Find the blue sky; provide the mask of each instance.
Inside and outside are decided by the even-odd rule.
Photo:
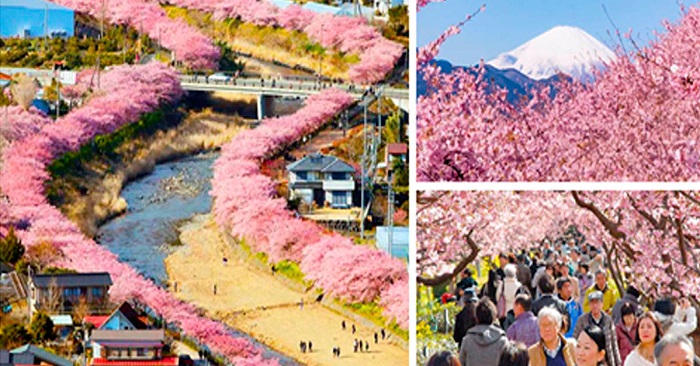
[[[483,58],[487,61],[504,52],[509,51],[553,27],[559,25],[569,25],[581,28],[614,50],[618,42],[608,32],[614,36],[613,27],[604,12],[601,4],[605,4],[610,17],[623,34],[632,28],[634,38],[638,44],[644,45],[653,39],[653,31],[663,31],[661,23],[664,19],[674,22],[680,19],[680,8],[676,0],[479,0],[446,0],[446,2],[431,4],[418,12],[417,25],[417,43],[420,47],[435,39],[448,26],[459,22],[468,14],[473,13],[481,4],[486,3],[486,11],[479,14],[462,28],[462,33],[449,39],[442,47],[437,59],[446,59],[457,65],[469,65],[477,63]],[[697,4],[695,0],[684,0],[684,4]]]

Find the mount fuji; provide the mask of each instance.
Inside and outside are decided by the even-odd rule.
[[[605,69],[605,64],[615,59],[616,55],[605,45],[581,29],[569,26],[557,26],[537,36],[511,51],[503,53],[494,59],[484,64],[484,80],[488,80],[492,85],[508,89],[508,99],[512,101],[518,100],[523,96],[529,96],[532,89],[547,86],[554,86],[559,79],[570,78],[584,82],[593,82],[593,69]],[[478,67],[469,67],[455,66],[445,60],[434,60],[433,63],[440,67],[443,73],[448,73],[457,67],[476,73],[480,72]],[[424,95],[428,87],[420,74],[417,81],[418,95]]]
[[[560,73],[565,74],[575,79],[585,82],[593,80],[592,70],[605,68],[605,64],[615,59],[617,55],[595,38],[579,28],[568,26],[557,26],[543,33],[511,51],[502,54],[486,63],[501,70],[514,69],[534,80],[544,80]]]

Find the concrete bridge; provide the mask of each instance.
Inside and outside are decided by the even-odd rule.
[[[282,78],[271,79],[267,78],[233,78],[226,82],[210,80],[202,76],[180,75],[181,85],[184,90],[191,91],[225,92],[241,94],[256,95],[257,101],[258,121],[265,117],[264,108],[264,97],[298,97],[302,98],[319,93],[322,89],[333,87],[346,91],[358,100],[362,98],[367,88],[350,84],[324,82],[320,84],[313,80],[300,78],[296,79]],[[408,113],[409,89],[404,89],[381,87],[381,96],[389,99],[400,108]],[[377,87],[373,86],[373,90],[378,91]]]

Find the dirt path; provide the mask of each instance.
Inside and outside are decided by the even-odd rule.
[[[408,365],[408,351],[388,339],[375,344],[373,340],[373,331],[318,304],[301,292],[294,291],[273,277],[271,273],[263,272],[236,258],[231,250],[222,239],[210,215],[198,217],[192,222],[182,227],[180,238],[183,245],[165,260],[172,290],[177,281],[176,296],[207,310],[209,314],[251,335],[268,346],[309,365]],[[370,342],[369,352],[353,353],[353,342],[355,338]],[[299,346],[300,341],[313,341],[313,353],[301,353]],[[331,351],[334,346],[341,347],[341,358],[334,358]],[[343,331],[340,324],[345,319],[348,329]],[[351,327],[354,323],[358,331],[352,335]],[[303,309],[299,306],[301,298],[305,299]],[[213,295],[215,283],[217,288],[217,294]]]

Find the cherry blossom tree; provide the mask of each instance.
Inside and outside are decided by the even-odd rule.
[[[117,256],[83,235],[79,228],[64,216],[57,208],[50,205],[44,195],[43,183],[48,180],[47,165],[62,154],[76,149],[100,134],[113,132],[120,127],[136,120],[144,113],[152,111],[162,105],[176,102],[183,94],[175,71],[158,63],[141,66],[119,66],[104,75],[101,91],[97,89],[87,103],[54,123],[46,125],[40,130],[12,143],[5,154],[5,165],[0,174],[0,187],[8,200],[0,200],[0,225],[5,225],[0,232],[3,236],[8,224],[21,223],[22,229],[17,232],[22,241],[28,248],[48,242],[61,254],[50,264],[83,272],[108,271],[114,284],[110,291],[110,299],[115,302],[135,298],[144,303],[169,322],[177,326],[186,334],[209,346],[211,350],[228,358],[230,362],[239,365],[278,365],[277,359],[263,359],[262,353],[247,340],[235,336],[221,323],[197,315],[194,306],[176,299],[171,294],[140,275],[131,267],[118,261]]]
[[[213,14],[216,20],[236,19],[262,26],[280,26],[290,30],[304,32],[312,40],[327,48],[338,50],[345,53],[358,54],[361,62],[351,66],[347,77],[354,82],[370,84],[382,80],[392,69],[403,53],[403,46],[382,37],[380,32],[372,26],[363,18],[355,17],[337,16],[329,14],[319,14],[304,9],[297,5],[291,5],[285,9],[280,9],[269,1],[247,0],[226,0],[222,1],[210,0],[199,1],[189,0],[172,0],[172,4]]]
[[[207,69],[213,70],[217,68],[218,60],[220,56],[218,48],[200,31],[190,26],[182,20],[170,19],[157,2],[138,0],[105,1],[104,10],[101,1],[83,0],[55,0],[56,3],[90,15],[101,20],[103,13],[109,23],[128,25],[143,32],[173,52],[177,60],[182,61],[185,66],[198,70]]]
[[[319,225],[295,217],[287,208],[286,199],[275,197],[274,181],[263,175],[260,167],[264,160],[270,158],[303,137],[320,128],[351,103],[352,99],[348,94],[334,89],[328,89],[317,95],[308,98],[305,107],[292,115],[268,119],[255,129],[242,132],[228,144],[222,147],[221,157],[215,163],[211,195],[215,198],[214,214],[218,224],[234,237],[243,240],[255,250],[267,253],[271,261],[291,260],[299,264],[306,277],[329,294],[350,302],[362,302],[379,300],[385,307],[385,314],[402,326],[408,324],[407,286],[403,287],[403,296],[396,286],[407,285],[407,272],[403,262],[375,249],[354,245],[349,238],[329,233]]]
[[[478,257],[509,250],[530,249],[546,238],[557,234],[570,225],[575,225],[586,237],[587,243],[600,248],[605,255],[615,282],[621,287],[626,283],[632,283],[650,297],[671,296],[678,297],[696,294],[700,288],[700,245],[698,238],[700,201],[697,192],[660,192],[650,191],[621,192],[615,191],[591,192],[528,192],[468,191],[464,192],[425,192],[420,195],[417,220],[418,254],[418,282],[430,285],[441,284],[454,277]]]

